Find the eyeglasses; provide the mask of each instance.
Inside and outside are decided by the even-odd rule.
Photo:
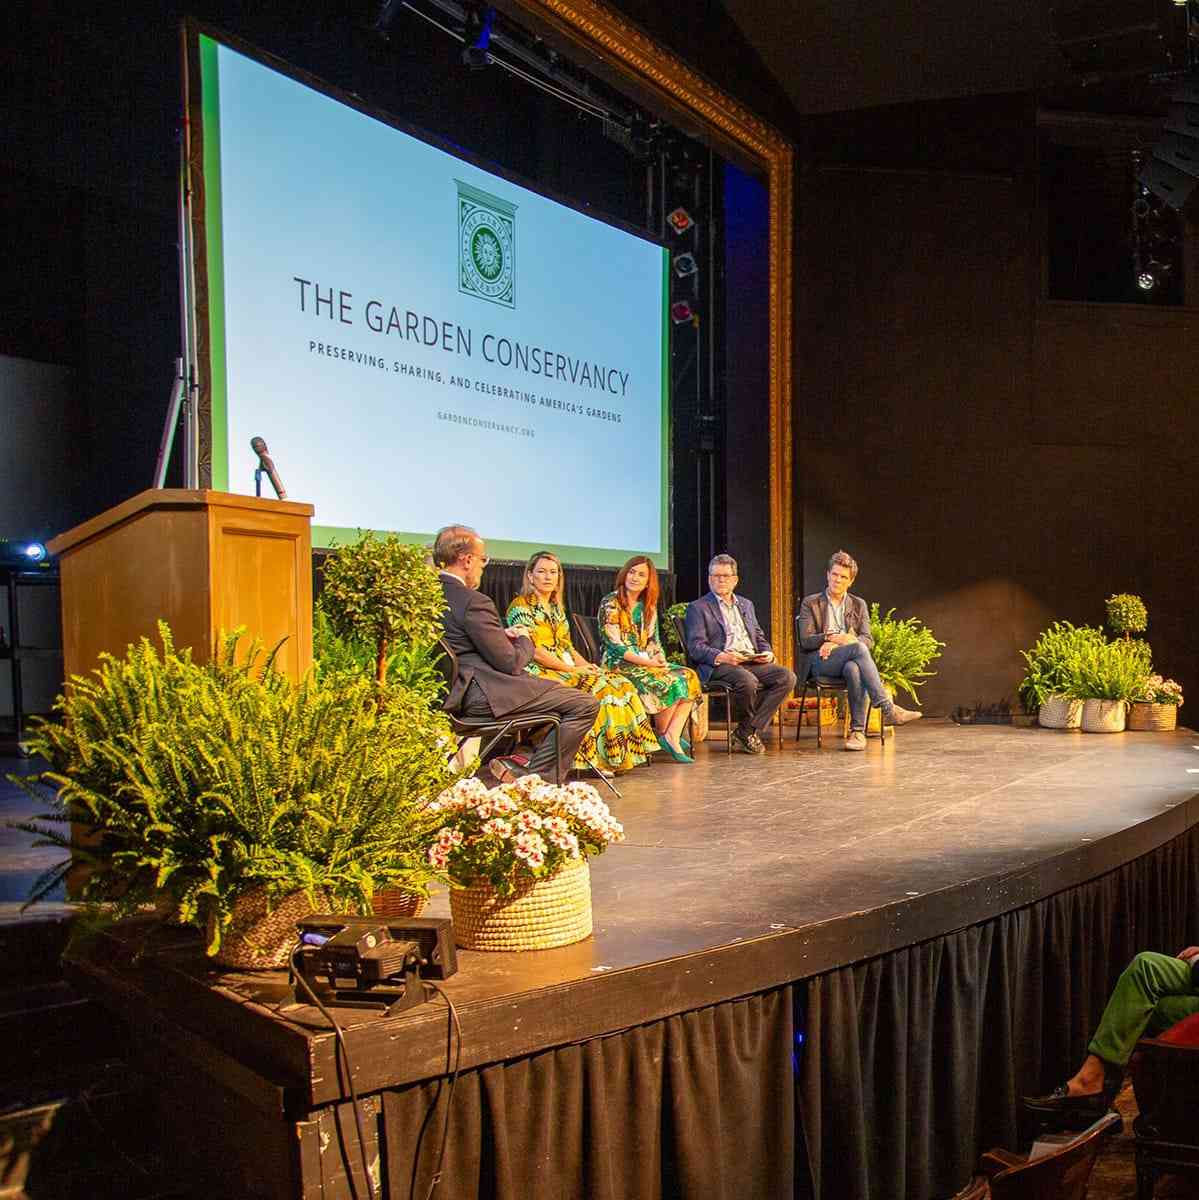
[[[717,580],[726,579],[734,579],[738,578],[737,573],[727,572],[711,572],[708,578]]]

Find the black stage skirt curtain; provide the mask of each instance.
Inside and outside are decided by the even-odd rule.
[[[787,986],[599,1038],[461,1074],[452,1099],[445,1165],[436,1196],[444,1200],[529,1200],[530,1196],[588,1200],[740,1200],[808,1196],[806,1156],[797,1136],[794,1042],[793,987]],[[390,1200],[424,1200],[435,1168],[445,1117],[448,1086],[443,1079],[383,1093],[387,1191]]]
[[[831,1200],[920,1200],[952,1194],[967,1181],[980,1152],[993,1146],[1018,1147],[1017,1118],[1019,1095],[1049,1090],[1076,1070],[1117,975],[1136,952],[1147,948],[1170,953],[1199,940],[1199,830],[1192,829],[1159,849],[1100,878],[982,924],[807,981],[801,1071],[801,1108],[818,1196]]]

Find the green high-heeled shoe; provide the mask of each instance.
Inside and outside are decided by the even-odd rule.
[[[677,750],[663,737],[659,734],[658,739],[661,748],[666,752],[677,762],[686,764],[690,764],[694,763],[694,759],[684,752]]]

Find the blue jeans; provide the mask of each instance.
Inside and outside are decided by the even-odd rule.
[[[859,641],[849,645],[837,647],[826,659],[814,658],[812,668],[815,674],[830,677],[842,677],[847,686],[851,731],[864,731],[866,722],[867,700],[888,715],[892,703],[883,686],[869,649]]]

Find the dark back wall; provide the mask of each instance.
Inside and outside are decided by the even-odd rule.
[[[1024,666],[1018,655],[1053,618],[1101,624],[1104,598],[1116,590],[1140,593],[1147,602],[1156,664],[1199,703],[1198,635],[1192,615],[1199,573],[1192,549],[1199,490],[1191,455],[1199,440],[1199,411],[1190,399],[1199,311],[1043,301],[1034,120],[1024,98],[1008,98],[881,112],[825,121],[814,129],[801,191],[797,454],[803,530],[802,591],[820,588],[828,552],[844,546],[860,561],[859,595],[925,620],[948,646],[922,696],[932,714],[1014,696]]]

